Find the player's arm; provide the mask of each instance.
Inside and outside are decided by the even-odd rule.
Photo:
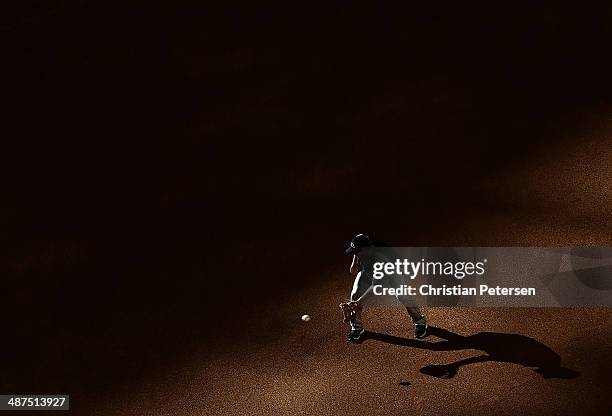
[[[362,269],[360,259],[355,255],[354,254],[350,268],[350,274],[354,277],[356,276],[358,272]]]
[[[355,301],[356,303],[361,304],[365,299],[369,297],[373,289],[374,285],[372,283],[367,290],[356,300]]]

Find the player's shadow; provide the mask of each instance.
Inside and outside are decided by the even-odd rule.
[[[482,351],[486,354],[468,358],[444,365],[429,365],[420,369],[421,373],[440,378],[451,378],[455,376],[460,368],[466,365],[483,362],[506,362],[518,364],[532,369],[544,378],[575,378],[581,374],[571,369],[562,367],[560,356],[549,347],[534,339],[523,335],[502,333],[483,332],[468,336],[463,336],[440,328],[430,327],[428,333],[445,341],[431,342],[403,338],[372,332],[366,332],[364,341],[370,339],[392,344],[437,351],[451,351],[473,349]]]

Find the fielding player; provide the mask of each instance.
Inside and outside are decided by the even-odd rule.
[[[344,315],[344,321],[350,324],[351,330],[348,336],[349,340],[354,342],[359,341],[364,332],[364,328],[361,315],[362,305],[363,301],[371,295],[373,284],[371,272],[373,263],[379,260],[375,260],[375,254],[368,250],[364,251],[362,249],[366,247],[386,247],[387,245],[364,234],[359,234],[352,239],[346,250],[346,254],[353,256],[352,262],[350,268],[350,274],[354,277],[354,281],[349,302],[343,303],[340,306]],[[417,306],[412,303],[410,297],[406,296],[397,296],[397,298],[405,307],[415,326],[415,338],[425,338],[427,331],[427,324],[426,319]]]

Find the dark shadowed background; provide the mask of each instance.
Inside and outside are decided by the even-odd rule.
[[[369,232],[393,245],[487,245],[520,244],[521,240],[489,238],[485,228],[471,234],[433,232],[431,228],[474,211],[492,214],[509,210],[489,179],[535,154],[557,148],[610,106],[612,62],[610,55],[612,6],[603,2],[564,7],[551,2],[523,5],[513,2],[479,3],[392,1],[281,2],[236,0],[215,4],[197,1],[50,1],[7,1],[0,14],[2,113],[1,295],[4,363],[0,383],[1,392],[49,392],[100,395],[124,380],[138,380],[230,332],[239,331],[243,315],[318,283],[317,272],[344,267],[343,248],[354,233]],[[552,224],[575,220],[572,210],[548,217],[534,208],[536,214]],[[600,231],[612,229],[606,217],[578,219]],[[606,137],[594,135],[584,140],[592,144]]]

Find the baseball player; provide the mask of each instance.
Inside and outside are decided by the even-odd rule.
[[[364,234],[359,234],[352,239],[345,253],[352,256],[352,262],[350,268],[350,274],[354,277],[354,281],[349,302],[339,304],[344,314],[344,321],[350,324],[351,330],[348,336],[349,340],[353,342],[359,341],[364,332],[364,328],[361,316],[362,302],[371,295],[373,284],[371,273],[373,263],[377,261],[375,253],[369,251],[365,252],[361,249],[365,247],[386,247],[387,245]],[[427,333],[427,324],[426,319],[417,306],[411,303],[411,299],[406,296],[397,296],[397,298],[405,307],[415,326],[415,338],[424,338]]]

